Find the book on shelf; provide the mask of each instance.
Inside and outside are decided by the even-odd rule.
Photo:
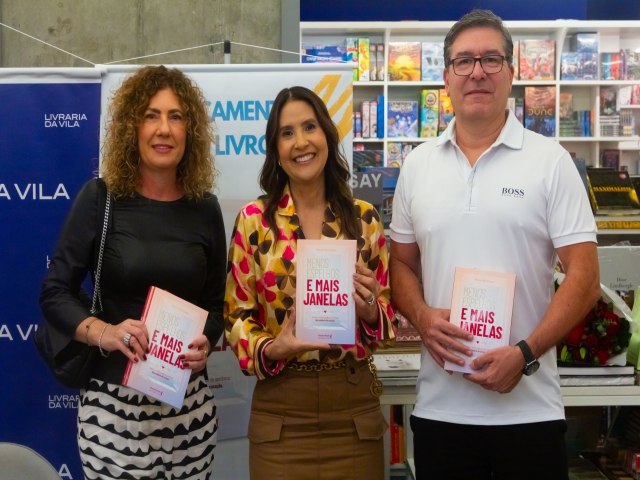
[[[618,106],[617,101],[618,89],[616,86],[602,85],[599,90],[600,94],[600,116],[610,116],[618,114]]]
[[[378,107],[376,101],[370,101],[369,104],[370,129],[370,138],[377,138],[378,136],[377,112]]]
[[[469,366],[472,361],[484,353],[495,348],[508,345],[511,326],[511,318],[514,298],[516,277],[515,273],[491,271],[469,268],[455,267],[450,316],[450,322],[466,331],[470,332],[473,336],[472,341],[461,341],[473,351],[471,357],[463,357],[466,363],[462,366],[445,360],[444,370],[472,373],[476,372]]]
[[[403,163],[402,154],[402,142],[388,142],[387,147],[387,167],[401,167]]]
[[[377,121],[376,119],[377,127],[377,137],[381,139],[385,136],[385,120],[384,116],[385,102],[385,98],[383,94],[377,96],[376,106],[377,110]]]
[[[390,465],[403,464],[406,460],[405,449],[404,414],[404,405],[390,405],[390,447]]]
[[[561,55],[561,61],[560,76],[562,80],[596,80],[597,76],[598,58],[597,53],[585,52],[563,52]]]
[[[190,368],[185,368],[178,356],[186,350],[190,342],[203,332],[208,313],[207,311],[167,291],[152,286],[149,290],[141,319],[149,332],[149,345],[146,361],[128,362],[123,379],[122,384],[150,396],[179,409],[182,407],[191,372]]]
[[[439,89],[424,89],[421,91],[420,102],[420,131],[419,136],[423,138],[432,137],[438,137],[439,105]]]
[[[622,107],[628,107],[632,105],[632,99],[633,85],[623,85],[618,88],[617,97],[617,108],[619,109]]]
[[[610,115],[606,116],[600,116],[600,135],[604,137],[616,137],[620,136],[621,126],[620,115]]]
[[[363,101],[361,105],[360,114],[361,112],[361,128],[362,138],[369,138],[372,136],[370,130],[370,101]]]
[[[561,137],[573,137],[588,136],[588,130],[589,125],[585,124],[584,115],[585,117],[584,111],[574,111],[573,106],[573,94],[569,92],[561,92],[559,95],[559,133]]]
[[[421,47],[421,77],[422,81],[431,81],[442,82],[443,80],[444,62],[444,49],[443,42],[422,42]]]
[[[559,115],[561,120],[566,119],[571,119],[573,116],[573,94],[569,92],[561,92],[559,96]]]
[[[606,216],[602,215],[596,217],[596,225],[599,230],[640,230],[640,216],[629,215],[617,217],[613,216]]]
[[[347,60],[347,51],[345,45],[303,45],[303,54],[301,60],[302,63],[341,63]]]
[[[369,56],[370,60],[369,71],[369,77],[370,81],[374,81],[383,80],[378,78],[377,60],[376,49],[376,44],[370,41],[369,50]]]
[[[632,85],[631,101],[631,105],[640,105],[640,83]]]
[[[623,79],[628,80],[640,80],[640,52],[634,50],[626,49],[622,49],[621,53],[623,57],[623,63],[624,67],[623,74]]]
[[[371,167],[375,166],[382,167],[383,163],[384,151],[376,149],[377,150],[371,150],[367,149],[361,150],[357,150],[353,149],[353,170],[358,171],[366,167]]]
[[[454,114],[453,108],[450,97],[447,93],[446,89],[439,89],[438,100],[439,98],[439,108],[438,131],[438,135],[442,133],[447,127],[453,118]]]
[[[620,127],[619,135],[625,137],[633,136],[636,129],[635,123],[635,119],[633,113],[630,109],[626,108],[622,108],[619,112],[620,122]]]
[[[298,241],[296,257],[297,261],[296,318],[296,336],[302,340],[335,344],[355,344],[355,302],[352,296],[356,257],[356,240],[315,240],[303,239]]]
[[[418,126],[419,122],[418,109],[418,101],[390,100],[387,105],[387,136],[391,138],[401,137],[418,138]]]
[[[361,106],[360,110],[362,122],[362,138],[377,138],[377,106],[375,101],[365,100],[361,102]]]
[[[601,80],[621,80],[623,75],[622,57],[620,52],[602,52],[600,55],[600,62]]]
[[[522,80],[555,80],[555,40],[549,39],[523,39],[519,41],[519,78]]]
[[[587,168],[587,177],[589,184],[589,195],[593,211],[597,215],[636,215],[640,214],[640,201],[633,184],[627,171],[619,171],[609,168]]]
[[[620,303],[618,308],[636,307],[636,315],[633,311],[629,314],[634,324],[640,321],[640,291],[636,291],[640,284],[640,269],[636,267],[640,262],[640,245],[635,246],[627,245],[610,245],[597,247],[600,276],[600,283],[612,290],[620,298],[615,300]],[[631,340],[626,352],[627,363],[637,367],[636,363],[632,362],[634,351]],[[632,328],[632,340],[636,328]]]
[[[358,39],[354,37],[346,37],[344,42],[345,50],[344,61],[352,64],[353,68],[353,81],[358,81]]]
[[[385,55],[385,47],[384,43],[376,43],[376,54],[377,76],[377,81],[384,81],[385,77],[384,57]]]
[[[559,135],[562,137],[587,137],[591,136],[592,112],[588,110],[573,110],[570,117],[560,117]],[[561,105],[560,107],[561,111],[561,116],[565,106]],[[562,94],[561,95],[561,102],[562,100]]]
[[[522,124],[524,123],[524,98],[522,97],[515,97],[515,102],[514,113],[519,122]]]
[[[555,136],[555,109],[556,87],[552,86],[525,86],[524,109],[524,126],[528,129],[549,137]]]
[[[400,167],[403,165],[404,161],[408,155],[420,143],[411,142],[408,141],[404,142],[387,142],[387,167]]]
[[[617,171],[620,167],[620,153],[621,153],[619,149],[603,149],[601,153],[601,159],[600,166],[606,168],[612,168]]]
[[[514,74],[513,78],[515,79],[519,79],[519,40],[513,38],[512,64],[514,70]]]
[[[354,80],[367,81],[384,81],[385,78],[384,73],[384,44],[371,42],[367,39],[365,40],[369,42],[368,64],[369,64],[368,78],[354,78]],[[363,39],[354,39],[356,42],[356,52],[358,43],[361,40],[366,41]],[[357,55],[356,58],[360,58]]]
[[[362,37],[358,39],[358,81],[370,81],[370,38]]]
[[[581,32],[570,36],[569,41],[571,50],[581,53],[598,53],[599,49],[599,42],[597,33],[587,32]]]
[[[580,52],[581,72],[581,80],[597,80],[598,72],[598,56],[597,52],[589,53],[591,52]]]
[[[388,77],[390,81],[421,81],[421,42],[389,42],[388,47]]]
[[[561,61],[560,78],[563,80],[576,80],[581,79],[581,67],[582,65],[579,52],[563,52],[561,55]]]
[[[353,118],[353,134],[354,138],[363,138],[362,131],[362,112],[358,111],[354,111],[352,114]]]

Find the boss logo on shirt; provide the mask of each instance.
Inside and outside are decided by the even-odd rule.
[[[502,196],[504,197],[508,197],[523,198],[524,196],[524,189],[508,187],[503,187],[502,190]]]

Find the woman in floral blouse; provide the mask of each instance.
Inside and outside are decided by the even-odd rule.
[[[349,167],[340,149],[339,135],[323,101],[312,91],[302,86],[283,89],[274,100],[266,131],[267,153],[260,177],[260,185],[265,194],[242,209],[237,218],[231,241],[224,310],[227,339],[237,355],[242,369],[259,379],[254,392],[248,436],[250,441],[250,470],[252,479],[351,479],[374,480],[383,478],[383,436],[387,426],[380,409],[375,371],[370,362],[371,353],[395,337],[394,313],[391,306],[388,279],[388,251],[380,217],[372,205],[353,198],[349,185]],[[331,345],[298,340],[295,335],[296,240],[305,239],[356,239],[358,252],[353,296],[356,312],[356,343],[352,345]]]

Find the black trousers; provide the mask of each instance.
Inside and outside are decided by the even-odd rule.
[[[463,425],[429,420],[412,416],[410,420],[413,435],[416,472],[416,480],[568,480],[568,468],[565,441],[566,421],[562,420],[536,423],[493,426]]]

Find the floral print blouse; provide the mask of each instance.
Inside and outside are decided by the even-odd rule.
[[[241,367],[245,373],[255,375],[260,379],[276,375],[283,369],[288,361],[304,362],[312,360],[329,363],[340,361],[350,354],[357,360],[363,360],[375,350],[395,338],[396,325],[390,299],[388,264],[388,251],[381,219],[372,204],[355,199],[355,207],[362,226],[362,237],[357,239],[358,249],[357,263],[373,271],[380,285],[380,292],[377,299],[378,313],[378,325],[371,325],[359,318],[356,322],[356,345],[341,345],[329,350],[317,350],[306,352],[285,360],[273,361],[264,357],[264,350],[279,332],[287,311],[295,304],[296,266],[296,247],[298,238],[304,238],[289,190],[286,186],[276,212],[276,221],[279,231],[279,241],[273,246],[273,236],[263,215],[264,203],[259,199],[245,206],[238,215],[231,239],[224,306],[225,330],[227,340],[238,357]],[[327,204],[321,238],[328,241],[342,238],[339,221]]]

